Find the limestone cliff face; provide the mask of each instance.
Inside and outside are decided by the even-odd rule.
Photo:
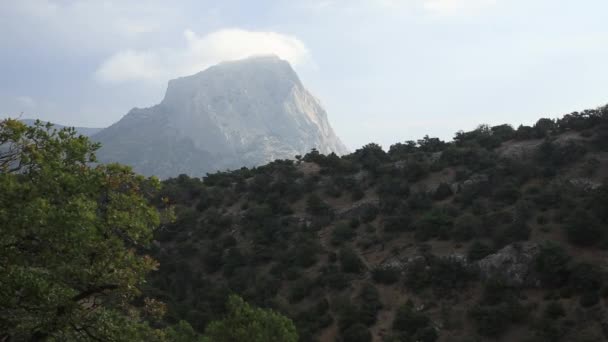
[[[197,74],[170,81],[163,101],[154,107],[143,109],[133,109],[117,123],[94,136],[103,146],[99,153],[100,161],[115,161],[132,165],[136,171],[149,175],[167,177],[185,173],[196,176],[212,171],[259,165],[277,159],[285,159],[309,152],[313,147],[324,153],[344,154],[348,151],[332,130],[325,111],[317,99],[306,90],[295,72],[287,62],[273,56],[263,56],[219,64]]]

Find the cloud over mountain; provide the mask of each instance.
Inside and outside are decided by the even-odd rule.
[[[174,77],[187,75],[206,68],[222,61],[242,59],[253,55],[276,55],[296,66],[310,61],[310,54],[304,43],[296,37],[269,31],[250,31],[239,29],[224,29],[201,36],[190,30],[184,32],[185,44],[182,49],[169,49],[161,48],[153,50],[141,50],[129,49],[115,53],[102,63],[95,73],[95,77],[99,82],[110,83],[129,81],[144,81],[163,82]]]

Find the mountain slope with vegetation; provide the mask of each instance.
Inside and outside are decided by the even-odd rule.
[[[428,137],[394,145],[386,152],[372,143],[347,156],[323,155],[314,150],[296,161],[280,160],[255,168],[209,174],[202,179],[182,175],[165,181],[154,203],[174,206],[178,220],[157,231],[152,252],[161,265],[151,276],[145,293],[168,304],[168,324],[186,320],[199,332],[225,313],[224,302],[234,292],[256,306],[273,308],[294,320],[301,341],[596,341],[608,339],[608,183],[608,107],[565,115],[560,119],[540,119],[534,126],[481,126],[472,132],[458,132],[451,143]]]

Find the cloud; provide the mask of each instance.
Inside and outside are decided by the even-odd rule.
[[[274,54],[296,66],[311,62],[310,54],[304,43],[295,37],[274,32],[266,31],[250,31],[239,29],[224,29],[201,36],[190,30],[184,31],[185,45],[182,49],[129,50],[121,51],[111,56],[101,64],[95,73],[95,78],[99,81],[105,83],[112,83],[130,81],[141,81],[164,82],[171,78],[196,73],[222,61],[240,59],[254,55],[269,54]]]
[[[32,97],[28,96],[18,96],[17,95],[16,100],[19,105],[20,106],[24,108],[22,109],[29,108],[27,109],[32,108],[36,106],[36,102]]]
[[[432,12],[443,13],[451,13],[468,10],[475,10],[487,7],[496,4],[496,0],[424,0],[423,7],[427,10]]]
[[[391,11],[400,10],[412,10],[419,8],[429,13],[446,14],[452,14],[472,11],[487,7],[496,4],[497,0],[318,0],[305,5],[306,8],[320,11],[322,10],[337,9],[347,11],[359,10],[365,12],[370,9],[391,10]]]
[[[132,80],[139,80],[152,81],[164,77],[167,72],[166,67],[161,63],[161,58],[157,53],[149,51],[144,51],[126,50],[115,54],[101,64],[95,73],[95,78],[100,81],[109,83],[116,82],[120,82]]]

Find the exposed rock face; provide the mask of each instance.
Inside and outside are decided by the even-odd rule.
[[[536,285],[536,278],[533,268],[533,263],[540,250],[536,243],[527,242],[519,244],[512,244],[505,247],[497,252],[486,257],[478,262],[480,274],[482,278],[499,280],[510,286],[518,286],[527,285],[532,286]]]
[[[196,176],[212,171],[259,165],[277,159],[285,159],[309,152],[313,147],[324,153],[346,154],[347,150],[334,133],[328,121],[326,113],[318,101],[303,86],[295,72],[287,62],[272,55],[219,64],[195,75],[181,78],[170,81],[163,101],[154,107],[142,109],[133,109],[117,123],[94,136],[103,146],[99,153],[100,161],[114,161],[132,165],[136,171],[149,175],[167,177],[185,173]]]

